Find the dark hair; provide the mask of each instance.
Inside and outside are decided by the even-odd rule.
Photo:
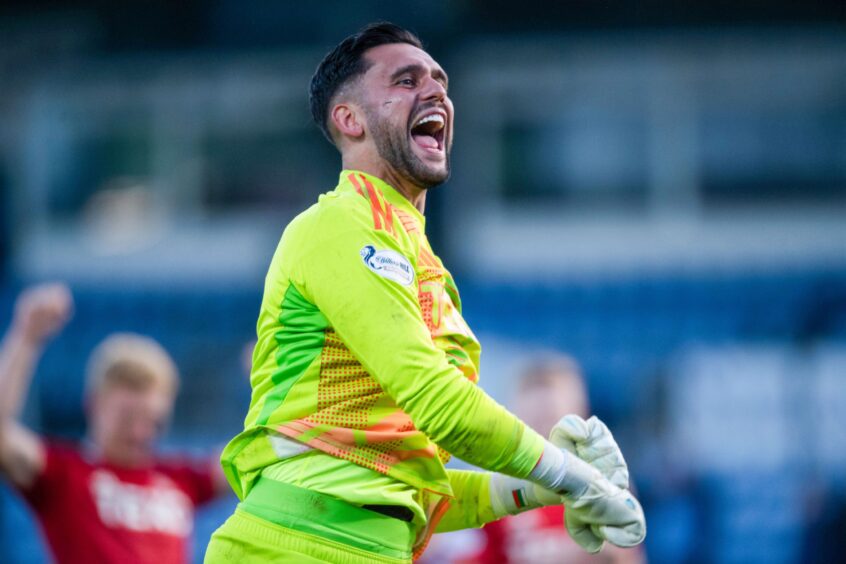
[[[329,105],[333,97],[347,81],[365,72],[369,68],[363,56],[365,51],[383,44],[406,43],[422,49],[422,43],[414,33],[390,22],[376,22],[368,25],[355,34],[346,38],[324,57],[318,66],[311,80],[309,92],[310,111],[315,122],[327,138],[333,143],[327,124]]]

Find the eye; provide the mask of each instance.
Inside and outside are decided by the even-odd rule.
[[[416,82],[413,78],[409,77],[408,77],[400,79],[397,83],[397,84],[405,86],[409,86],[411,87],[415,86]]]

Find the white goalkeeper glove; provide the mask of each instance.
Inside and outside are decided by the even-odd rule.
[[[594,553],[600,550],[605,539],[620,547],[634,546],[643,541],[646,533],[645,519],[641,506],[630,492],[613,484],[595,468],[572,453],[547,442],[542,457],[530,475],[529,479],[547,489],[560,494],[565,509],[565,523],[570,536],[588,552]]]
[[[577,415],[571,414],[562,417],[552,430],[550,434],[550,440],[554,445],[569,451],[596,468],[612,483],[621,488],[628,488],[629,482],[629,473],[627,465],[618,445],[606,425],[594,415],[586,421]]]
[[[551,431],[550,440],[554,445],[566,449],[597,468],[611,483],[620,488],[628,489],[629,474],[627,465],[620,449],[606,425],[594,415],[586,421],[577,415],[571,414],[562,418]],[[589,550],[602,544],[602,537],[594,532],[586,524],[578,522],[578,516],[570,512],[571,518],[565,523],[573,539],[579,538],[578,543]]]
[[[620,488],[628,489],[629,475],[627,466],[619,447],[605,424],[594,415],[586,421],[576,414],[570,414],[561,418],[550,433],[550,441],[556,446],[567,450],[593,466],[614,485]],[[500,474],[491,474],[490,489],[492,506],[498,518],[507,515],[514,515],[533,508],[562,504],[561,496],[534,483]]]

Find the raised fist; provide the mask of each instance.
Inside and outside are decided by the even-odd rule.
[[[61,283],[48,283],[31,287],[22,292],[16,302],[15,309],[14,328],[21,332],[22,336],[32,343],[40,344],[58,332],[67,324],[73,313],[73,298],[67,286]]]

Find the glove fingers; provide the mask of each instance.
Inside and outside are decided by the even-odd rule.
[[[584,422],[587,434],[588,435],[584,443],[599,452],[619,452],[619,447],[611,432],[604,423],[595,416],[593,416]]]
[[[594,466],[608,478],[611,483],[620,488],[624,489],[628,489],[629,481],[629,474],[626,466],[620,464],[619,459],[616,453],[612,452],[591,460],[586,458],[582,458]]]
[[[550,437],[550,441],[556,446],[573,454],[576,456],[579,456],[577,449],[577,444],[573,441],[566,437],[564,435],[553,430]]]
[[[571,538],[588,553],[594,554],[600,551],[604,543],[603,539],[594,534],[589,527],[583,527],[578,529],[569,531]]]
[[[588,430],[589,439],[577,445],[578,455],[582,458],[595,466],[615,485],[622,488],[627,488],[629,484],[629,476],[627,466],[618,446],[607,426],[596,416],[592,416],[585,423]]]
[[[619,547],[631,547],[640,544],[644,539],[646,535],[645,525],[641,523],[634,523],[623,527],[600,526],[595,530],[594,534],[598,533],[602,538]]]
[[[565,522],[568,533],[573,540],[586,551],[593,554],[599,552],[603,544],[603,539],[595,534],[592,528],[576,517],[572,516],[570,512],[565,511]]]
[[[641,505],[633,496],[627,495],[624,501],[625,505],[633,511],[631,515],[631,520],[624,525],[620,526],[606,525],[599,525],[598,530],[593,531],[616,546],[625,547],[635,546],[643,541],[646,535],[646,524]]]
[[[624,489],[629,489],[629,477],[627,469],[623,468],[624,469],[615,469],[610,476],[607,477],[610,482],[619,488]]]
[[[591,438],[596,438],[602,436],[611,436],[610,430],[607,427],[595,414],[585,421],[585,423],[588,433]]]
[[[550,441],[555,445],[575,453],[575,444],[583,442],[589,438],[589,429],[587,424],[580,416],[573,414],[563,416],[553,428],[550,435]]]

